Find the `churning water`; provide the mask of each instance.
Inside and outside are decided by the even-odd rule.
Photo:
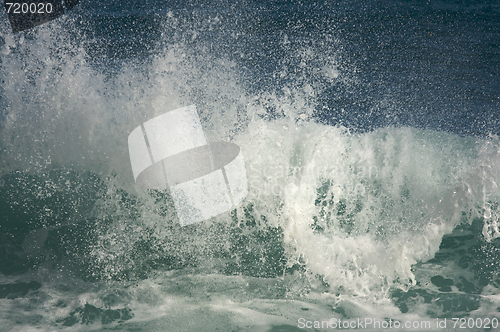
[[[130,1],[83,1],[65,17],[13,35],[4,12],[0,20],[0,329],[7,331],[327,331],[342,328],[371,330],[452,330],[461,326],[471,330],[496,330],[500,316],[500,139],[500,6],[494,1],[342,1],[338,2],[258,1]],[[168,190],[139,191],[134,184],[126,138],[135,127],[159,114],[195,103],[208,141],[229,141],[240,145],[245,162],[249,194],[237,208],[206,221],[181,228]]]

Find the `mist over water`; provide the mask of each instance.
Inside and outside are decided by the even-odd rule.
[[[218,2],[97,2],[79,4],[69,15],[26,32],[11,34],[5,14],[0,18],[0,178],[0,318],[8,331],[96,330],[187,331],[207,330],[254,331],[298,330],[299,317],[309,321],[365,319],[421,321],[458,317],[500,319],[499,239],[500,122],[500,10],[494,2],[421,2],[397,1],[328,4],[269,1],[236,3]],[[132,129],[160,114],[195,103],[208,142],[229,141],[239,145],[245,161],[249,194],[236,209],[203,222],[181,228],[168,191],[135,189],[126,140]]]

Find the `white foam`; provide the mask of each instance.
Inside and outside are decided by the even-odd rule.
[[[210,58],[183,45],[172,44],[141,68],[124,66],[118,74],[108,78],[86,63],[86,54],[80,46],[57,49],[59,33],[42,26],[36,31],[36,41],[23,41],[5,33],[6,44],[2,47],[2,85],[8,104],[0,135],[3,147],[0,175],[17,169],[35,173],[59,166],[110,176],[106,201],[99,202],[95,210],[96,218],[112,215],[116,220],[109,233],[102,233],[91,253],[105,276],[115,278],[133,263],[131,244],[142,239],[144,228],[154,229],[159,238],[166,239],[164,251],[197,258],[207,266],[218,265],[218,260],[204,262],[216,239],[222,242],[227,234],[217,234],[210,238],[202,231],[213,223],[229,224],[231,219],[228,213],[201,225],[199,233],[176,233],[170,212],[160,215],[151,201],[137,207],[139,218],[133,221],[117,193],[123,188],[134,194],[134,178],[127,150],[127,136],[138,125],[165,112],[192,104],[198,104],[202,126],[209,142],[232,140],[242,148],[249,183],[248,195],[237,215],[245,216],[244,208],[251,206],[263,230],[267,226],[280,227],[284,233],[283,243],[289,267],[296,263],[305,267],[306,272],[271,279],[221,276],[190,276],[185,279],[165,275],[165,280],[141,281],[129,303],[137,316],[129,323],[152,328],[160,318],[162,328],[199,316],[196,327],[219,323],[228,328],[247,326],[256,320],[268,327],[274,324],[294,323],[301,308],[319,302],[316,312],[307,314],[312,318],[322,319],[331,314],[329,305],[333,302],[350,312],[383,317],[388,312],[399,318],[397,308],[387,299],[390,287],[406,288],[418,281],[411,269],[412,264],[433,258],[443,237],[459,223],[462,212],[482,212],[486,222],[485,239],[494,239],[498,216],[490,206],[499,200],[497,185],[500,181],[500,157],[498,139],[483,140],[459,137],[448,133],[408,128],[383,128],[364,134],[350,134],[347,128],[314,124],[315,98],[321,91],[308,83],[291,85],[252,95],[243,88],[230,60]],[[268,292],[263,297],[288,297],[284,300],[255,299],[261,294],[250,293],[252,280],[254,288],[267,292],[277,281],[285,283],[288,294]],[[59,319],[86,301],[99,301],[98,291],[89,291],[57,313]],[[180,282],[183,294],[176,296],[160,291],[163,282]],[[327,63],[319,73],[332,81],[340,77],[335,64]],[[207,287],[219,284],[217,296],[205,300]],[[66,294],[49,294],[53,298],[74,298],[69,290]],[[491,304],[499,297],[490,289]],[[39,306],[41,314],[50,312]],[[88,328],[75,325],[75,330]]]
[[[451,232],[460,221],[463,211],[469,211],[480,198],[469,192],[472,187],[477,188],[482,182],[467,186],[462,185],[476,169],[482,142],[471,138],[461,138],[451,134],[405,128],[385,128],[367,134],[353,135],[339,127],[331,127],[310,123],[298,125],[284,121],[250,123],[249,129],[237,139],[248,157],[249,198],[273,225],[280,226],[285,230],[284,238],[290,263],[303,261],[311,273],[323,276],[333,289],[358,296],[383,297],[391,286],[406,287],[417,283],[410,267],[415,263],[432,258],[439,247],[443,235]],[[321,226],[323,232],[314,231],[315,226]],[[338,213],[339,209],[345,209],[344,215]],[[325,193],[318,193],[323,185]],[[324,194],[319,204],[315,201]]]

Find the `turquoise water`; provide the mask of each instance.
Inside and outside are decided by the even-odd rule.
[[[0,19],[1,61],[0,112],[0,321],[4,331],[271,331],[334,330],[347,321],[351,329],[384,330],[399,321],[402,330],[496,330],[500,319],[499,238],[500,197],[499,86],[499,8],[494,2],[379,2],[329,4],[284,2],[213,3],[209,2],[175,3],[114,4],[103,2],[82,3],[64,18],[15,35],[10,32],[7,20]],[[204,222],[180,227],[169,191],[136,189],[127,150],[127,135],[141,123],[170,110],[196,103],[207,141],[232,141],[240,146],[245,162],[249,194],[237,208]]]

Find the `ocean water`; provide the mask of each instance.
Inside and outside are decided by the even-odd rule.
[[[12,34],[5,12],[0,15],[0,331],[269,331],[393,330],[418,331],[496,331],[500,325],[500,4],[494,0],[454,1],[381,0],[353,1],[114,1],[83,1],[65,16],[28,31]],[[249,194],[237,208],[206,221],[181,228],[169,191],[136,189],[127,148],[128,134],[140,124],[162,113],[195,103],[208,141],[228,141],[240,145],[245,162]]]

